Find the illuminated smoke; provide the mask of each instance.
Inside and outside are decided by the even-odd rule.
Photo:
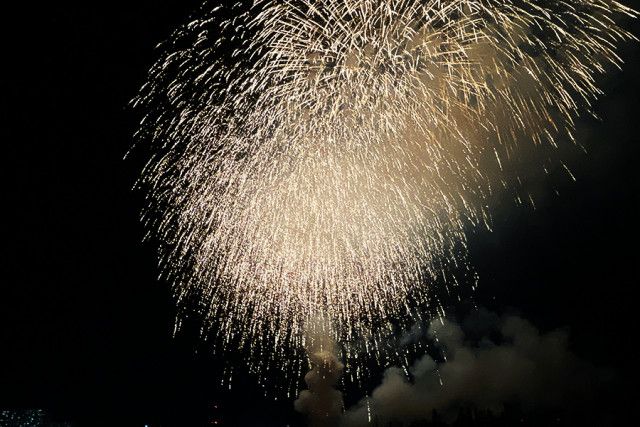
[[[392,332],[391,322],[410,324],[418,309],[430,305],[430,286],[438,281],[452,284],[449,272],[452,268],[465,269],[465,227],[488,224],[488,199],[497,188],[512,188],[518,176],[506,172],[524,144],[550,144],[573,139],[574,119],[601,94],[595,79],[609,67],[621,65],[615,46],[633,36],[616,25],[615,19],[635,12],[611,0],[352,0],[288,1],[265,0],[206,9],[164,44],[162,58],[155,64],[136,102],[145,112],[138,138],[152,141],[154,151],[139,184],[149,192],[146,219],[150,232],[160,240],[160,264],[173,282],[177,301],[181,308],[196,302],[207,326],[213,326],[224,348],[249,348],[256,372],[272,359],[286,371],[296,369],[284,355],[291,348],[303,348],[304,332],[319,314],[335,325],[333,340],[340,343],[363,341],[366,354],[384,358],[383,335]],[[356,350],[346,345],[345,363],[355,363]]]
[[[575,410],[581,414],[589,414],[589,408],[599,408],[597,399],[602,397],[607,377],[607,372],[582,360],[570,351],[568,332],[562,329],[542,333],[526,320],[514,315],[500,316],[482,309],[472,313],[464,322],[456,323],[452,318],[434,319],[423,331],[435,344],[431,348],[444,356],[435,358],[426,353],[407,369],[391,367],[385,371],[381,384],[373,389],[371,396],[345,411],[340,423],[334,424],[344,427],[362,427],[372,425],[406,425],[432,419],[435,412],[447,422],[453,425],[462,408],[501,414],[508,405],[514,405],[527,414],[551,409],[562,410],[563,415],[569,415]],[[609,423],[593,421],[593,425],[609,425]]]
[[[315,322],[312,334],[308,337],[307,352],[311,364],[311,368],[304,378],[308,389],[301,392],[294,404],[296,410],[307,415],[312,427],[335,426],[339,422],[343,409],[342,393],[336,387],[344,368],[339,359],[339,352],[333,339],[334,335],[326,321],[319,325]]]

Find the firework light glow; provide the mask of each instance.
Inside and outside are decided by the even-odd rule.
[[[612,0],[261,0],[225,6],[206,5],[162,47],[162,55],[134,103],[145,113],[137,137],[153,143],[153,153],[139,183],[148,193],[147,226],[160,242],[160,265],[174,284],[176,300],[181,307],[196,303],[208,329],[212,326],[222,347],[247,349],[256,372],[273,362],[301,376],[286,353],[307,347],[305,330],[319,317],[330,320],[332,339],[343,344],[346,370],[358,373],[358,351],[349,342],[364,342],[369,354],[385,358],[382,338],[392,321],[410,324],[423,308],[433,304],[430,289],[437,283],[452,284],[450,269],[465,268],[465,227],[489,225],[489,197],[497,189],[515,186],[514,177],[506,171],[523,145],[548,146],[572,139],[577,114],[589,113],[591,104],[601,93],[596,79],[610,67],[622,65],[615,47],[634,37],[615,22],[636,12]]]

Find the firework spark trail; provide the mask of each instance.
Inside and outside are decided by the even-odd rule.
[[[239,346],[264,355],[266,346],[274,359],[289,347],[303,347],[305,325],[320,314],[336,325],[334,339],[341,343],[368,336],[376,347],[389,319],[408,319],[430,302],[429,284],[445,278],[450,265],[465,264],[465,225],[488,224],[487,200],[494,188],[513,185],[504,171],[522,143],[555,144],[556,138],[571,139],[575,117],[601,95],[595,79],[610,66],[621,66],[615,45],[634,37],[614,23],[616,18],[636,13],[612,0],[382,0],[292,0],[288,1],[262,0],[206,11],[174,35],[135,102],[147,111],[138,136],[153,141],[156,151],[144,171],[140,184],[149,191],[148,226],[162,241],[159,259],[173,281],[179,305],[196,299],[209,325],[215,325],[224,346]]]

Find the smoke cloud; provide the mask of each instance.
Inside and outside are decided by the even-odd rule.
[[[481,309],[459,324],[449,320],[433,320],[425,333],[435,342],[443,360],[439,362],[429,355],[424,355],[409,369],[410,379],[399,367],[386,370],[381,384],[373,390],[370,397],[344,412],[340,426],[349,427],[370,425],[370,410],[376,425],[386,425],[391,422],[408,423],[419,420],[431,420],[435,410],[448,422],[454,422],[461,408],[473,408],[498,414],[502,412],[507,404],[518,405],[523,412],[569,407],[572,402],[585,402],[601,377],[593,366],[581,360],[568,350],[568,333],[562,329],[543,334],[526,320],[516,316],[500,316]]]
[[[311,370],[304,376],[308,389],[301,392],[294,404],[296,410],[308,416],[311,427],[326,427],[338,425],[343,409],[342,393],[334,387],[340,378],[344,367],[339,359],[335,343],[328,332],[320,335],[309,337],[307,351],[311,364]]]

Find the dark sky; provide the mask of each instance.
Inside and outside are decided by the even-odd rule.
[[[198,426],[207,403],[219,402],[229,420],[279,425],[298,420],[289,401],[275,403],[266,399],[252,378],[238,374],[231,391],[219,387],[220,360],[207,354],[206,347],[188,332],[176,338],[171,337],[174,312],[166,283],[158,282],[153,245],[141,243],[143,231],[138,219],[142,196],[131,191],[141,160],[122,161],[135,131],[136,116],[127,106],[156,56],[154,45],[168,37],[172,29],[184,22],[200,1],[83,2],[84,6],[26,4],[19,9],[3,13],[2,86],[3,200],[2,267],[0,275],[0,407],[43,407],[60,416],[89,425],[137,426],[156,421]],[[498,311],[517,311],[543,330],[568,326],[573,351],[583,358],[616,371],[616,398],[622,406],[631,404],[629,389],[634,367],[635,326],[638,303],[632,295],[637,282],[638,242],[637,216],[638,196],[638,87],[640,80],[640,50],[637,45],[624,48],[625,70],[612,75],[604,86],[608,94],[595,107],[603,122],[584,120],[579,126],[589,153],[569,159],[578,182],[560,181],[560,194],[544,197],[535,210],[503,201],[495,212],[494,232],[479,230],[470,237],[471,259],[481,278],[477,302]],[[640,35],[640,26],[634,22],[635,33]]]

